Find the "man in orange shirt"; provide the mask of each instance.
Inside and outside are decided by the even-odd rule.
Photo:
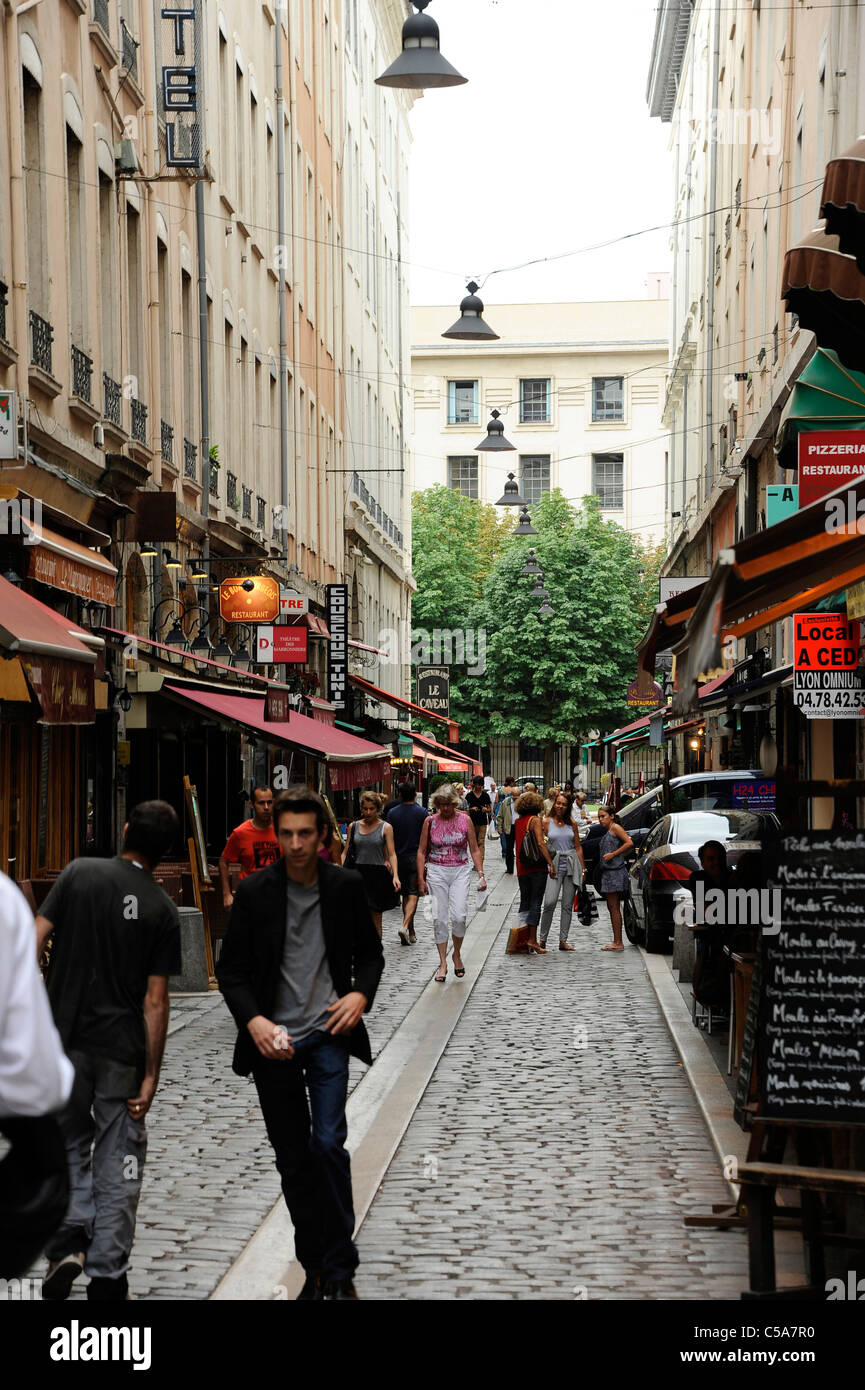
[[[219,861],[219,870],[225,908],[230,909],[234,900],[230,885],[229,864],[238,862],[242,865],[241,880],[261,869],[279,861],[281,854],[280,847],[273,829],[273,795],[270,787],[256,787],[251,795],[252,818],[244,821],[230,835]]]

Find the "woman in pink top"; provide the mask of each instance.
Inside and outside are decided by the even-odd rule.
[[[449,915],[452,923],[454,973],[457,978],[464,978],[465,972],[461,956],[461,947],[466,928],[467,910],[471,870],[469,856],[479,872],[479,890],[486,891],[486,882],[473,824],[468,814],[458,810],[459,799],[452,786],[442,786],[431,797],[431,806],[433,813],[424,824],[418,851],[418,891],[421,896],[432,892],[435,913],[434,930],[440,961],[435,980],[441,983],[445,981]]]

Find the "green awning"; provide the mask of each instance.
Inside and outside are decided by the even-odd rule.
[[[819,348],[803,370],[794,387],[783,411],[775,443],[775,451],[781,468],[796,470],[798,465],[798,438],[800,433],[831,429],[838,430],[865,428],[865,374],[845,368],[834,351]]]
[[[335,726],[344,730],[352,733],[366,736],[366,730],[361,727],[345,721],[335,720]]]

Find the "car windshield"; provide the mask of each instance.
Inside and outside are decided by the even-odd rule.
[[[688,812],[673,817],[672,839],[676,843],[692,843],[701,844],[708,839],[729,840],[751,840],[761,842],[772,837],[775,832],[774,822],[770,817],[743,811],[732,810],[720,812]]]

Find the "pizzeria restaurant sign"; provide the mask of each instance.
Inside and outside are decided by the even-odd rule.
[[[220,585],[219,598],[220,615],[224,622],[269,623],[279,616],[280,608],[280,590],[278,582],[270,576],[258,575],[224,579]]]

